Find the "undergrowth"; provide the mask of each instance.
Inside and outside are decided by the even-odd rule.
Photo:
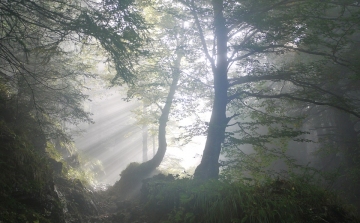
[[[1,171],[0,178],[0,223],[17,222],[45,223],[48,222],[64,222],[64,210],[70,211],[70,204],[65,208],[66,203],[61,201],[60,197],[66,195],[71,198],[71,202],[79,209],[93,210],[89,200],[87,190],[85,190],[82,182],[91,182],[94,178],[91,171],[86,168],[81,166],[82,162],[77,159],[72,159],[76,165],[72,166],[49,140],[42,126],[30,111],[26,104],[22,104],[6,93],[2,86],[0,80],[0,167]],[[62,185],[55,185],[61,181],[68,193],[60,195],[58,188]],[[74,202],[83,202],[78,204]]]
[[[9,124],[0,119],[0,141],[1,145],[0,162],[1,173],[0,178],[0,222],[50,222],[50,219],[59,219],[59,213],[54,210],[60,209],[59,204],[54,200],[48,199],[48,195],[51,194],[52,177],[50,168],[44,155],[39,148],[36,148],[23,131],[19,131]]]
[[[275,179],[269,181],[258,185],[242,182],[233,183],[214,180],[206,182],[201,182],[190,179],[183,179],[173,180],[163,177],[146,181],[142,189],[143,202],[147,204],[144,209],[149,221],[154,222],[175,223],[179,222],[214,223],[224,222],[239,223],[266,222],[273,223],[282,222],[286,223],[317,222],[331,222],[335,223],[346,222],[359,222],[341,203],[337,197],[332,193],[310,183],[294,178],[289,180]]]

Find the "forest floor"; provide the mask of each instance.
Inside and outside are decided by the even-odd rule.
[[[337,196],[316,186],[294,180],[293,182],[279,179],[261,185],[239,184],[231,184],[218,181],[198,182],[191,179],[176,179],[172,176],[167,176],[160,174],[150,179],[145,180],[139,193],[127,200],[118,200],[118,196],[114,192],[116,188],[111,187],[107,190],[93,193],[93,200],[97,208],[97,214],[84,221],[73,221],[77,222],[131,223],[188,222],[212,222],[216,223],[225,222],[271,222],[317,222],[321,223],[360,222],[359,218],[355,217],[355,209],[343,204]]]

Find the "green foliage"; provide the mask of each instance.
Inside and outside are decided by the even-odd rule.
[[[12,106],[11,99],[1,97],[0,106],[2,109],[0,113],[0,142],[1,146],[0,161],[0,168],[2,172],[0,176],[0,221],[5,222],[34,222],[38,221],[45,222],[50,222],[50,219],[57,221],[60,217],[59,211],[61,210],[51,190],[52,185],[52,171],[48,164],[45,152],[45,138],[41,131],[32,117],[23,113],[23,110],[17,112]],[[16,122],[21,120],[21,126]]]
[[[21,103],[15,104],[16,102],[6,90],[6,85],[0,92],[0,168],[2,172],[0,176],[0,222],[63,222],[64,215],[76,215],[77,217],[88,214],[92,215],[96,213],[96,208],[92,202],[92,198],[90,192],[84,187],[89,185],[95,181],[95,176],[90,167],[91,161],[78,156],[72,156],[70,160],[66,160],[67,156],[64,156],[63,152],[68,153],[77,154],[73,144],[66,141],[56,140],[57,144],[46,140],[45,134],[42,130],[41,127],[27,110],[27,106]],[[64,207],[68,212],[63,212]]]
[[[64,123],[76,125],[82,122],[91,122],[90,113],[85,111],[82,103],[89,98],[83,92],[88,88],[86,80],[92,78],[97,75],[96,69],[105,63],[116,70],[116,79],[130,81],[133,77],[133,65],[137,57],[141,53],[139,49],[144,39],[144,22],[134,6],[135,1],[91,1],[67,0],[51,1],[47,0],[34,2],[18,0],[1,2],[0,18],[1,16],[0,45],[1,63],[0,79],[17,100],[26,106],[29,112],[42,124],[42,128],[48,139],[57,137],[70,138],[66,133]],[[101,55],[94,55],[94,52],[101,52]]]
[[[260,99],[249,97],[247,98],[239,99],[240,103],[236,102],[229,104],[229,110],[238,115],[234,117],[227,131],[225,142],[222,149],[222,153],[226,158],[221,162],[222,166],[222,175],[235,181],[245,175],[250,176],[258,180],[264,179],[267,176],[278,174],[270,167],[280,160],[284,164],[284,168],[290,171],[301,167],[296,162],[296,160],[289,155],[290,145],[291,142],[312,142],[306,139],[307,132],[299,128],[302,124],[304,117],[291,115],[289,111],[294,108],[286,102],[275,99]],[[251,86],[254,90],[265,91],[272,91],[268,89],[268,83],[255,83]]]
[[[64,169],[64,175],[67,179],[72,180],[77,179],[81,181],[81,183],[87,186],[91,186],[95,185],[97,181],[94,172],[90,169],[83,168],[79,167],[78,168],[74,168],[70,166],[65,166]]]
[[[60,141],[56,144],[62,148],[58,148],[53,143],[47,142],[46,152],[49,157],[57,162],[57,165],[61,166],[61,176],[71,181],[76,180],[74,179],[80,180],[82,184],[87,186],[92,187],[97,184],[97,174],[96,170],[103,170],[102,164],[99,160],[95,160],[88,158],[77,150],[74,144],[67,142]],[[65,152],[73,155],[66,157],[58,150],[67,151]]]
[[[218,181],[214,180],[205,182],[200,182],[189,179],[170,180],[172,179],[164,177],[147,181],[142,190],[144,198],[147,203],[145,209],[151,220],[150,222],[199,222],[217,223],[220,222],[244,222],[248,223],[255,222],[295,222],[356,222],[356,220],[341,204],[335,195],[299,178],[295,178],[288,180],[277,179],[268,181],[257,185],[252,185],[244,182],[232,183]]]
[[[46,147],[46,152],[50,158],[55,159],[53,160],[59,161],[63,158],[60,152],[58,151],[53,143],[47,142]]]

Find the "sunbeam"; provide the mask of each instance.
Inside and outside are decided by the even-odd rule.
[[[112,184],[120,178],[119,174],[123,171],[130,162],[142,162],[142,130],[140,125],[136,125],[132,111],[141,105],[135,101],[128,102],[124,101],[122,93],[115,89],[107,89],[97,93],[91,92],[90,97],[91,101],[86,106],[93,115],[94,124],[84,124],[78,127],[84,132],[80,135],[75,136],[75,142],[76,146],[84,155],[102,163],[103,171],[98,173],[97,180],[103,183]],[[168,128],[168,149],[166,155],[166,159],[176,159],[180,161],[179,172],[194,168],[200,162],[201,156],[201,150],[205,141],[203,136],[195,137],[193,141],[184,146],[174,144],[171,139],[173,134],[177,135],[178,130]],[[148,158],[150,159],[154,156],[152,147],[157,146],[157,141],[154,146],[152,141],[158,138],[148,137]],[[171,165],[166,162],[160,166],[161,170],[166,171],[171,168],[166,165]]]
[[[100,160],[104,169],[104,175],[98,176],[98,180],[105,183],[111,184],[118,180],[120,172],[131,162],[140,162],[142,157],[141,137],[142,137],[140,127],[135,125],[135,120],[131,118],[131,111],[139,105],[135,102],[125,102],[122,95],[114,89],[110,89],[102,93],[100,97],[99,94],[94,94],[90,97],[91,101],[88,106],[93,116],[94,124],[84,125],[82,127],[84,133],[75,138],[75,143],[78,149],[82,151],[87,156],[91,158]]]

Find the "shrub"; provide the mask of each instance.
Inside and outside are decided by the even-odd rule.
[[[163,178],[164,179],[153,179],[145,182],[142,190],[144,202],[146,202],[145,210],[152,222],[165,222],[169,223],[184,222],[208,223],[229,222],[249,223],[254,222],[282,222],[286,223],[291,222],[337,222],[357,222],[355,218],[342,206],[336,196],[330,192],[310,183],[304,182],[296,178],[289,180],[275,179],[264,183],[260,185],[253,185],[246,183],[232,183],[215,180],[204,182],[195,181],[190,179],[185,179],[171,180]]]

